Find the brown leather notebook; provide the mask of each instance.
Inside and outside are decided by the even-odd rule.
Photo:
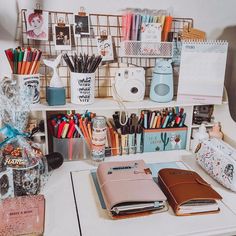
[[[212,213],[220,211],[217,201],[223,199],[206,181],[204,181],[195,171],[166,168],[159,171],[158,178],[159,185],[166,196],[170,205],[173,209],[176,215],[187,215],[208,213]]]

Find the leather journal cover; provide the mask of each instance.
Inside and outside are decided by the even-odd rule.
[[[101,163],[98,167],[97,172],[97,177],[98,181],[106,206],[107,210],[109,211],[111,216],[116,217],[114,216],[128,215],[136,213],[156,211],[162,211],[167,210],[166,198],[165,196],[153,179],[149,168],[147,168],[143,160],[136,161],[108,162]]]
[[[8,198],[0,202],[0,235],[7,235],[11,236],[16,235],[31,235],[29,236],[43,235],[44,230],[45,210],[45,200],[43,195],[37,195],[33,196],[25,196],[12,198]]]
[[[220,210],[217,201],[223,199],[215,190],[194,171],[169,168],[159,170],[158,178],[158,182],[160,187],[167,197],[169,203],[173,209],[176,215],[186,215],[218,212]]]

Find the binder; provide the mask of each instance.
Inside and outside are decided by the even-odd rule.
[[[201,41],[189,40],[187,41],[183,41],[182,47],[180,67],[179,82],[178,88],[177,99],[179,102],[203,104],[221,104],[222,100],[224,84],[225,71],[227,54],[228,44],[226,41],[214,40],[216,41]]]

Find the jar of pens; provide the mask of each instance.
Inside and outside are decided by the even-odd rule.
[[[105,146],[107,137],[106,126],[106,118],[103,116],[98,116],[94,113],[86,111],[85,113],[81,114],[77,113],[73,114],[56,114],[51,116],[48,123],[52,138],[53,144],[53,151],[58,152],[62,154],[66,160],[80,160],[87,159],[91,156],[92,160],[96,162],[103,161],[105,157]]]
[[[90,57],[89,56],[84,54],[84,55],[80,54],[80,56],[79,56],[75,54],[71,56],[72,60],[70,58],[67,54],[64,54],[63,57],[71,72],[71,103],[83,105],[91,104],[94,102],[95,84],[95,73],[102,59],[101,55],[97,56],[94,55]]]
[[[4,51],[6,55],[12,71],[12,79],[16,81],[20,90],[24,90],[28,87],[29,88],[33,88],[34,92],[34,95],[32,99],[32,104],[39,103],[40,101],[40,76],[38,72],[39,70],[40,64],[40,60],[43,52],[35,48],[29,48],[18,47],[14,49],[11,48]]]

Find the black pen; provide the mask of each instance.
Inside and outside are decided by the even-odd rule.
[[[88,55],[84,55],[84,62],[83,73],[88,73],[87,69]]]
[[[83,72],[83,68],[84,62],[83,61],[83,57],[82,53],[80,53],[80,57],[79,57],[81,64],[80,63],[81,67],[81,74]]]
[[[102,60],[102,57],[99,55],[96,62],[95,67],[93,71],[93,74],[95,72],[99,65]]]
[[[70,59],[68,55],[66,53],[65,55],[64,53],[63,58],[65,61],[68,67],[70,68],[71,72],[74,72],[74,68],[73,64],[72,64]]]
[[[97,57],[94,57],[91,65],[89,73],[93,73],[93,72],[95,68]]]

